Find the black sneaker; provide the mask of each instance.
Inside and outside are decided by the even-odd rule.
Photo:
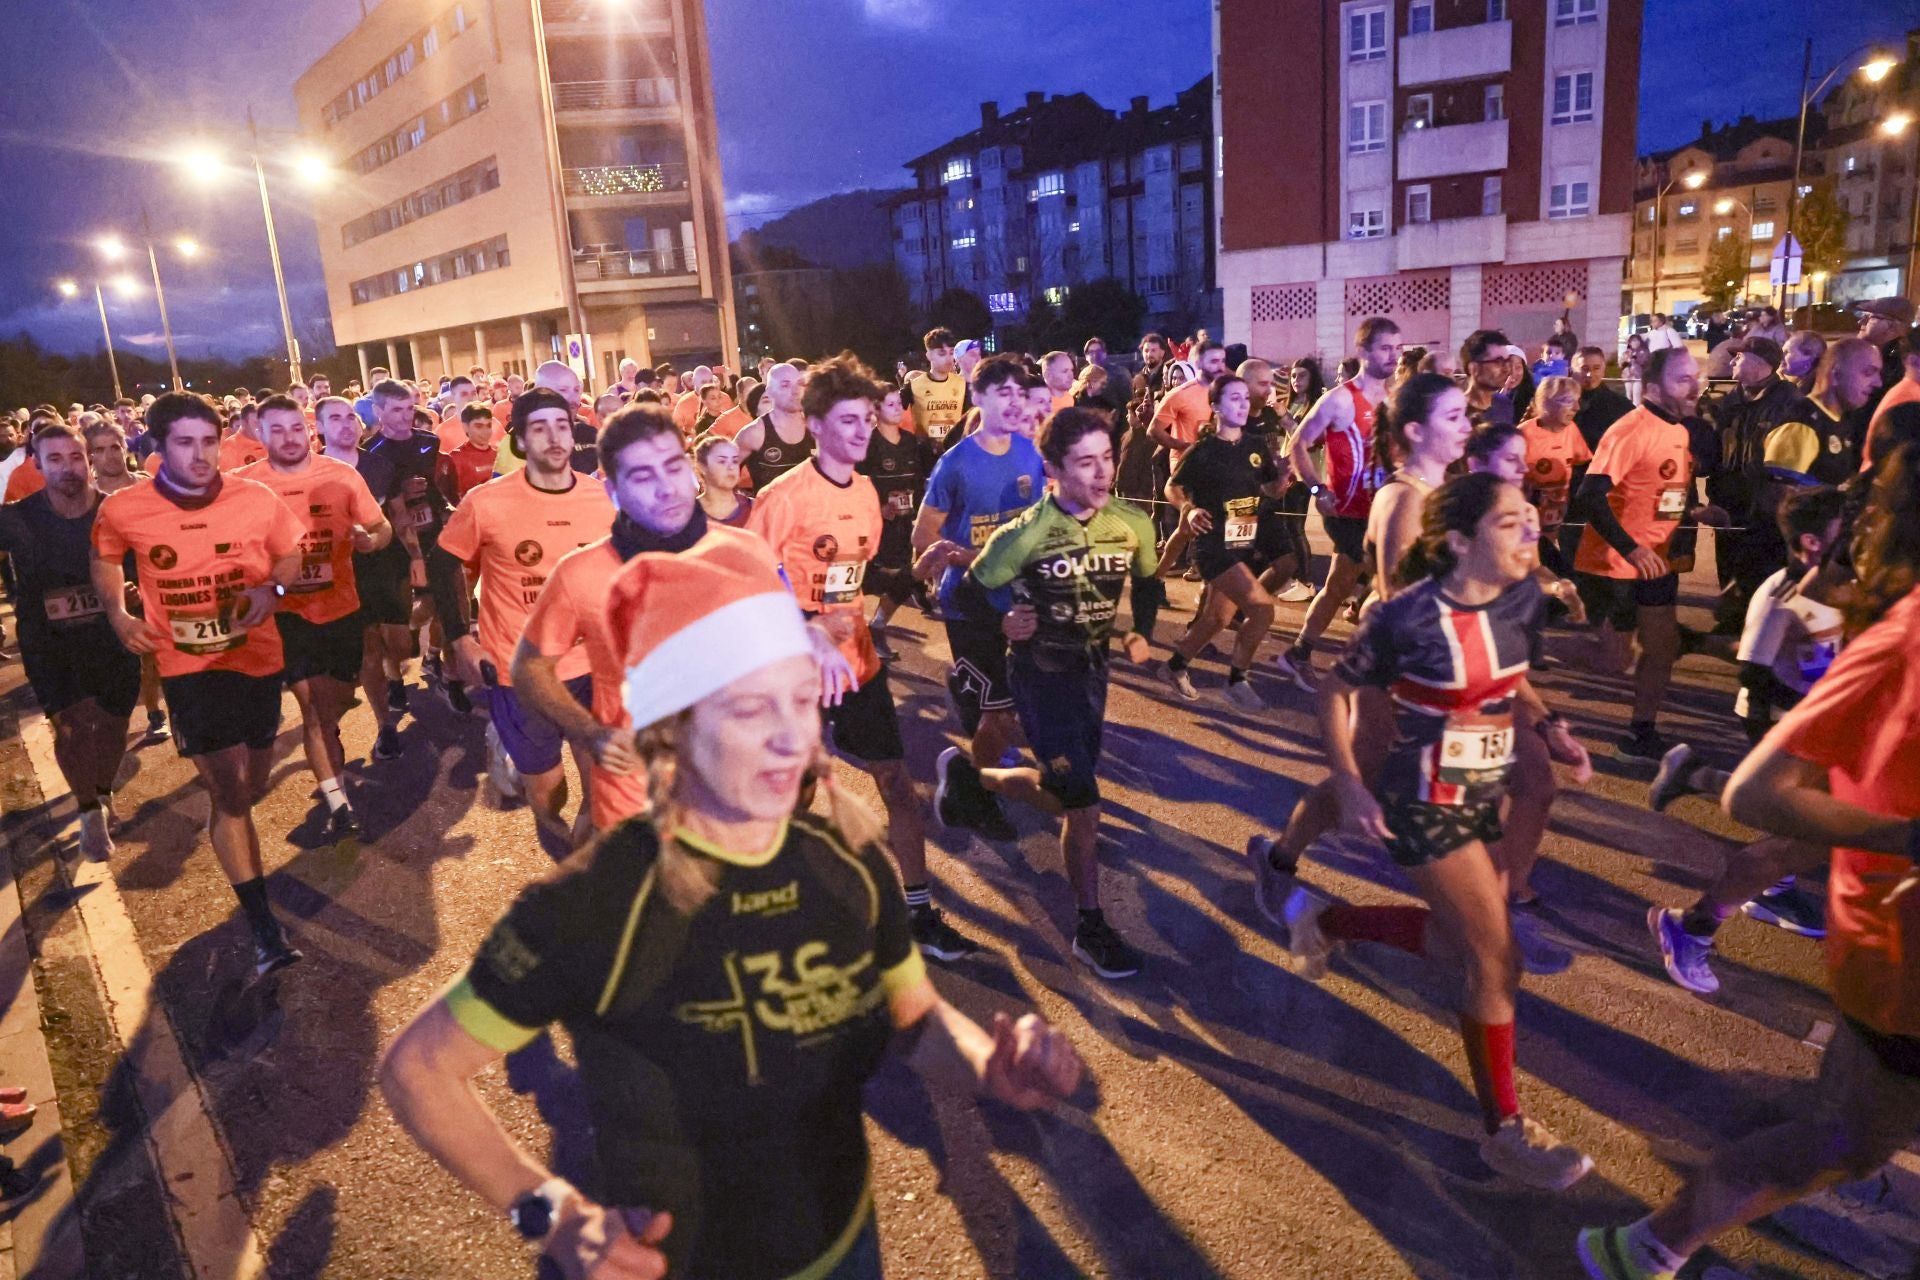
[[[1622,759],[1649,762],[1658,762],[1667,754],[1670,744],[1650,725],[1632,726],[1616,743],[1615,756]]]
[[[354,810],[348,805],[343,805],[330,811],[327,821],[327,833],[329,838],[336,841],[352,838],[360,838],[361,832],[358,817]]]
[[[1649,805],[1654,812],[1661,812],[1678,798],[1696,793],[1696,789],[1690,785],[1688,779],[1693,763],[1692,748],[1683,742],[1674,746],[1662,756],[1655,777],[1649,786]]]
[[[982,801],[975,815],[974,830],[989,841],[1008,842],[1019,839],[1019,833],[1006,814],[999,797],[982,789]]]
[[[1140,954],[1121,938],[1108,922],[1102,917],[1092,921],[1083,919],[1077,928],[1072,944],[1072,953],[1104,979],[1121,979],[1137,975],[1141,966]]]
[[[955,961],[969,957],[978,951],[978,946],[946,923],[941,910],[931,904],[910,910],[910,930],[915,943],[924,954],[942,961]]]
[[[163,741],[171,737],[166,711],[157,709],[148,712],[147,719],[146,740],[153,742]]]
[[[403,752],[403,745],[396,729],[392,726],[381,726],[370,756],[377,761],[389,761],[399,758]]]
[[[254,946],[254,974],[256,979],[263,979],[302,960],[304,955],[288,942],[283,932],[276,927],[273,938],[256,936]]]
[[[443,686],[448,704],[455,712],[464,716],[473,714],[473,706],[463,682],[456,680],[447,680]]]
[[[397,713],[404,714],[409,710],[409,706],[406,686],[403,681],[389,680],[387,691],[387,704],[389,709]]]
[[[948,747],[936,759],[936,784],[934,798],[936,816],[943,826],[951,828],[972,828],[972,810],[977,807],[975,798],[984,791],[973,766],[960,747]]]
[[[1751,918],[1806,938],[1823,940],[1826,935],[1825,906],[1820,898],[1802,891],[1794,884],[1771,886],[1741,907],[1742,912]]]

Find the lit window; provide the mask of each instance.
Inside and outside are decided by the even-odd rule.
[[[1377,238],[1385,235],[1385,211],[1376,207],[1369,209],[1356,209],[1350,212],[1348,237],[1352,239]]]
[[[1697,208],[1695,204],[1691,202],[1681,204],[1678,208],[1678,215],[1684,217],[1690,217],[1695,215]]]
[[[1409,36],[1428,33],[1433,30],[1433,0],[1413,0],[1409,8],[1408,25],[1407,32]]]
[[[1348,17],[1348,62],[1383,60],[1386,55],[1386,33],[1387,11],[1385,7],[1354,10]]]
[[[1431,188],[1427,185],[1410,186],[1406,192],[1406,212],[1405,221],[1410,224],[1423,224],[1431,221]]]
[[[976,232],[967,231],[951,239],[951,247],[955,249],[971,248],[975,246],[977,242]]]
[[[1593,72],[1579,72],[1555,76],[1552,121],[1556,125],[1589,122],[1593,121]]]
[[[943,181],[949,183],[969,179],[973,176],[972,162],[970,157],[956,157],[947,161],[943,173]]]
[[[1067,288],[1057,286],[1045,289],[1043,296],[1048,303],[1056,306],[1064,303],[1068,293]]]
[[[1018,311],[1017,295],[1011,292],[995,292],[988,295],[987,301],[990,312],[997,314],[1014,314]]]
[[[1034,191],[1037,196],[1065,195],[1064,175],[1058,171],[1039,175]]]
[[[1562,27],[1598,23],[1598,0],[1555,0],[1554,9],[1554,18],[1556,27]]]
[[[1067,228],[1070,233],[1076,233],[1080,231],[1081,227],[1080,222],[1076,220],[1069,223]]]
[[[1430,128],[1434,122],[1434,106],[1433,95],[1429,93],[1411,94],[1407,100],[1406,127],[1411,128]]]
[[[1775,232],[1775,223],[1770,220],[1753,222],[1751,232],[1752,238],[1757,241],[1771,239]]]
[[[1722,226],[1716,229],[1716,239],[1727,239],[1731,234],[1732,228],[1728,226]]]
[[[1349,109],[1348,147],[1350,153],[1368,153],[1385,149],[1387,104],[1383,101],[1351,103]]]

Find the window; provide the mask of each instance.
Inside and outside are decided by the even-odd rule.
[[[1019,308],[1016,294],[1009,292],[995,292],[989,294],[987,299],[989,311],[995,314],[1015,314]]]
[[[384,59],[376,68],[344,90],[321,108],[323,123],[330,127],[366,104],[384,90],[411,73],[422,62],[434,56],[444,44],[466,31],[470,25],[462,5],[456,5]]]
[[[1753,222],[1751,229],[1751,236],[1754,241],[1770,240],[1775,232],[1775,223],[1771,220]]]
[[[1422,184],[1408,187],[1406,191],[1405,222],[1409,224],[1422,224],[1431,222],[1431,189],[1429,185]]]
[[[1383,60],[1386,55],[1386,33],[1387,11],[1385,7],[1353,10],[1348,16],[1348,62]]]
[[[960,249],[976,247],[977,237],[974,231],[969,230],[953,237],[950,242],[951,249]]]
[[[1349,108],[1348,148],[1350,153],[1368,153],[1385,149],[1387,104],[1383,101],[1352,103]]]
[[[1844,170],[1849,173],[1855,172],[1856,167],[1856,157],[1849,153],[1844,160]]]
[[[1409,36],[1428,33],[1433,30],[1433,0],[1412,0],[1409,10],[1407,33]]]
[[[1697,204],[1690,202],[1686,202],[1679,205],[1677,212],[1679,217],[1691,217],[1695,215],[1697,211]]]
[[[943,172],[943,182],[948,183],[971,179],[973,174],[971,157],[954,157],[946,162]]]
[[[500,177],[496,157],[490,157],[343,225],[341,229],[343,247],[350,247],[500,187]]]
[[[1385,236],[1385,219],[1384,210],[1377,208],[1357,209],[1350,212],[1348,238],[1353,239],[1375,238]]]
[[[502,235],[447,253],[355,281],[350,284],[350,293],[354,306],[480,273],[507,268],[510,264],[506,237]]]
[[[1507,0],[1488,0],[1487,9],[1487,22],[1505,22],[1508,18],[1508,11]]]
[[[1551,220],[1586,216],[1590,213],[1590,183],[1584,179],[1557,182],[1551,185],[1548,216]]]
[[[1039,175],[1034,191],[1036,196],[1053,196],[1065,194],[1065,186],[1064,175],[1058,171]]]
[[[488,106],[489,100],[485,80],[484,76],[431,107],[424,113],[348,158],[347,167],[361,174],[370,173],[421,145],[430,138]]]
[[[1680,238],[1676,242],[1675,251],[1682,254],[1691,254],[1698,251],[1698,237],[1689,236]]]
[[[1069,222],[1067,229],[1069,233],[1078,233],[1081,228],[1081,223],[1077,220]]]
[[[1504,85],[1496,83],[1484,87],[1484,100],[1483,119],[1487,121],[1496,121],[1505,119],[1504,98]]]
[[[1411,94],[1407,100],[1407,112],[1405,124],[1409,128],[1422,128],[1431,127],[1433,123],[1433,95],[1429,93]]]
[[[1554,92],[1551,122],[1556,125],[1591,122],[1593,118],[1593,73],[1589,71],[1558,75],[1554,78]]]
[[[1503,212],[1503,181],[1501,176],[1493,175],[1483,178],[1481,209],[1482,216],[1497,216]]]
[[[1201,142],[1189,141],[1181,144],[1179,154],[1179,168],[1182,173],[1196,172],[1201,169],[1204,155]]]
[[[1047,288],[1043,291],[1043,297],[1047,303],[1057,306],[1063,304],[1068,294],[1068,288],[1055,286]]]
[[[1729,226],[1722,226],[1716,229],[1716,240],[1723,240],[1729,237],[1733,229]]]
[[[1598,0],[1554,0],[1554,23],[1556,27],[1563,27],[1598,23]]]

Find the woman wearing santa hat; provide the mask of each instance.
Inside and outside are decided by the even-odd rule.
[[[1039,1108],[1077,1088],[1083,1068],[1071,1045],[1037,1016],[996,1014],[990,1033],[945,1002],[930,983],[911,934],[902,890],[871,814],[831,787],[832,769],[818,770],[830,797],[830,817],[793,812],[805,776],[822,759],[819,671],[798,605],[764,560],[722,541],[674,555],[640,554],[621,569],[608,610],[627,647],[626,699],[657,805],[614,829],[518,897],[460,978],[417,1016],[386,1052],[380,1082],[397,1117],[430,1154],[506,1215],[543,1256],[543,1272],[572,1277],[878,1278],[882,1271],[862,1113],[862,1086],[893,1045],[923,1074],[962,1083],[1019,1108]],[[592,1115],[597,1161],[585,1191],[559,1178],[510,1138],[472,1090],[472,1076],[558,1022],[569,1032]]]

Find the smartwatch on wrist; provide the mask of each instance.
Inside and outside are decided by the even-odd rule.
[[[287,594],[287,588],[276,581],[272,583],[273,589],[276,599],[283,599]]]
[[[553,1176],[534,1189],[521,1195],[509,1206],[507,1217],[522,1238],[531,1242],[543,1241],[549,1234],[558,1217],[560,1208],[568,1196],[574,1194],[574,1189],[563,1179]]]

